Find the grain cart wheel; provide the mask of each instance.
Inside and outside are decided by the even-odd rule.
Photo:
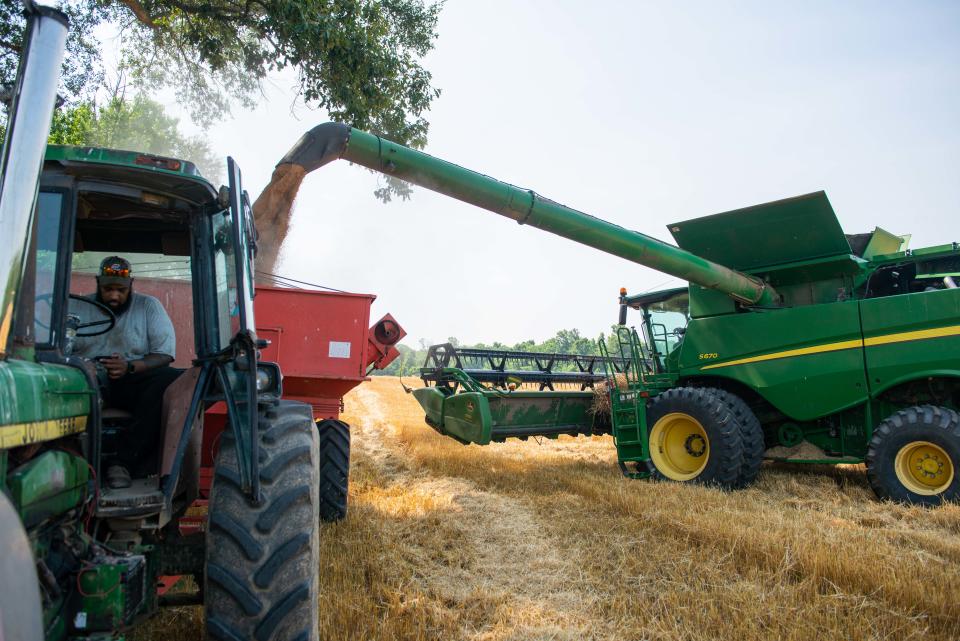
[[[901,410],[881,422],[874,432],[866,456],[867,477],[878,498],[923,505],[937,505],[945,501],[957,501],[960,496],[960,416],[956,411],[943,407],[924,405]]]
[[[350,447],[350,436],[349,425],[338,420],[326,419],[317,422],[317,430],[319,435],[320,475],[320,520],[328,522],[342,520],[347,513]]]
[[[224,432],[215,468],[215,478],[209,505],[205,580],[206,638],[221,641],[286,641],[291,640],[318,641],[318,577],[319,549],[318,440],[310,406],[281,400],[261,412],[259,420],[261,498],[259,502],[250,501],[240,489],[235,440],[229,432]]]
[[[740,489],[748,486],[754,482],[759,473],[765,449],[764,436],[762,426],[752,410],[739,396],[724,390],[718,390],[720,398],[734,415],[741,428],[742,456],[740,473],[734,487]]]
[[[741,472],[743,449],[741,439],[742,427],[735,414],[727,404],[721,390],[709,388],[674,388],[658,396],[648,410],[649,440],[650,455],[655,469],[655,476],[681,482],[692,482],[729,488],[735,487]]]

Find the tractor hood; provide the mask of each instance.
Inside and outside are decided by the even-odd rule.
[[[751,271],[782,264],[829,257],[850,256],[852,250],[824,191],[809,194],[690,220],[669,225],[669,230],[680,247],[694,254],[736,270]]]

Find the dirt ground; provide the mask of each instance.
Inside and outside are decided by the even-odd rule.
[[[398,639],[442,639],[478,641],[606,639],[622,641],[724,639],[958,639],[960,628],[960,505],[921,509],[877,502],[869,488],[861,466],[811,467],[765,465],[755,486],[738,492],[624,479],[616,468],[614,447],[609,437],[512,442],[485,447],[461,445],[427,428],[417,402],[403,391],[397,378],[379,377],[348,395],[345,420],[351,424],[353,444],[349,517],[322,531],[320,638],[325,640]],[[201,638],[199,608],[171,610],[137,634],[135,639]]]

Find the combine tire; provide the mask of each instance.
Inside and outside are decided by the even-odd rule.
[[[728,394],[718,389],[681,387],[669,390],[656,398],[648,410],[649,440],[650,455],[655,469],[654,476],[681,482],[690,482],[727,488],[735,488],[740,477],[743,458],[742,427],[735,413],[727,403]]]
[[[319,436],[320,476],[320,520],[327,522],[341,521],[347,515],[350,444],[350,436],[349,425],[337,420],[327,419],[316,422]]]
[[[215,477],[209,507],[205,577],[206,638],[221,641],[318,641],[318,573],[319,551],[318,441],[309,405],[281,401],[260,413],[260,466],[261,496],[258,502],[250,501],[240,489],[235,440],[228,433],[224,434],[215,468]]]
[[[742,455],[740,473],[733,487],[740,489],[744,488],[753,483],[758,475],[762,464],[765,448],[763,428],[752,410],[739,396],[723,390],[717,390],[720,398],[734,415],[741,428]]]
[[[871,439],[866,456],[867,475],[871,486],[879,498],[912,504],[939,505],[944,501],[960,501],[960,416],[956,411],[943,407],[925,405],[908,408],[897,412],[880,423]]]

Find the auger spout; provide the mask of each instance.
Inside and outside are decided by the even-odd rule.
[[[780,297],[770,285],[758,279],[702,258],[677,247],[565,206],[529,191],[365,132],[337,123],[324,123],[307,132],[278,164],[300,165],[307,173],[337,159],[343,159],[474,205],[514,220],[683,279],[706,288],[723,292],[744,305],[772,307],[781,305]]]

